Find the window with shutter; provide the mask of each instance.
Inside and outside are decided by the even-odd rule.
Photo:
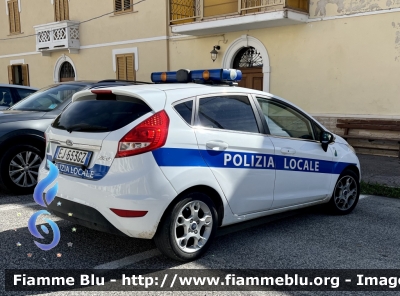
[[[69,3],[68,5],[69,0],[55,0],[54,2],[55,20],[56,21],[70,20],[69,19]]]
[[[9,17],[9,24],[10,34],[22,33],[21,32],[20,17],[18,4],[18,0],[9,0],[7,3],[8,7]]]
[[[9,84],[13,84],[13,68],[10,64],[8,67],[7,65],[8,71],[8,78]]]
[[[124,80],[126,80],[126,68],[125,57],[123,56],[117,56],[117,79]]]
[[[126,64],[127,72],[126,70],[127,76],[127,80],[133,81],[135,80],[134,65],[134,59],[133,54],[126,56]]]
[[[120,80],[126,80],[135,81],[136,77],[134,59],[134,54],[124,54],[122,55],[117,55],[116,57],[117,71],[117,79]]]
[[[21,85],[28,86],[30,85],[29,78],[29,68],[27,64],[21,64],[19,65],[12,65],[8,66],[8,76],[9,84]]]
[[[30,85],[29,80],[29,68],[27,64],[23,64],[22,66],[21,64],[22,79],[22,83],[24,86],[28,86]]]
[[[114,12],[115,14],[129,12],[133,11],[133,1],[131,0],[114,0]]]

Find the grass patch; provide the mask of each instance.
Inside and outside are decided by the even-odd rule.
[[[396,198],[400,198],[400,188],[392,187],[387,186],[376,183],[369,183],[362,181],[361,182],[361,194],[382,196]]]

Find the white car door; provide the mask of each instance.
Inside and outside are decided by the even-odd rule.
[[[262,211],[270,209],[273,201],[273,195],[275,175],[275,169],[273,165],[274,149],[272,142],[268,136],[259,132],[263,127],[259,114],[251,97],[245,94],[206,95],[197,99],[197,109],[195,121],[195,132],[201,154],[222,188],[232,210],[235,214],[240,215]]]
[[[269,129],[270,138],[275,148],[276,176],[274,195],[273,209],[320,200],[325,198],[331,194],[332,168],[334,164],[333,159],[333,154],[331,149],[324,151],[319,140],[321,129],[317,124],[292,106],[276,100],[267,98],[257,97],[257,99]]]

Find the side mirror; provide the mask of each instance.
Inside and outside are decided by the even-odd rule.
[[[334,141],[334,135],[326,131],[322,131],[320,135],[320,139],[321,145],[324,151],[326,152],[328,148],[328,145]]]

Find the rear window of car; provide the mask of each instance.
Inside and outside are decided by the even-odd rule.
[[[92,132],[107,132],[119,129],[129,124],[152,110],[146,103],[139,99],[117,95],[115,100],[86,100],[73,102],[67,109],[56,118],[52,125],[55,128],[69,131]]]
[[[65,84],[56,84],[44,88],[36,92],[30,96],[22,100],[13,106],[12,105],[11,110],[34,111],[42,111],[47,112],[56,109],[63,104],[71,99],[72,95],[86,87],[85,85]]]
[[[27,97],[33,93],[37,92],[34,90],[29,89],[15,88],[20,98],[21,99],[25,99],[23,98]]]

